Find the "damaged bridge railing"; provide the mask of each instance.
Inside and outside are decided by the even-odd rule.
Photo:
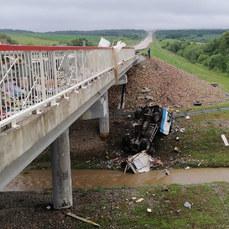
[[[122,48],[118,53],[114,51],[114,48],[94,47],[53,47],[31,46],[20,46],[0,45],[0,52],[1,56],[0,63],[0,126],[1,130],[9,124],[13,127],[16,127],[18,121],[35,111],[38,112],[44,107],[48,105],[55,105],[60,98],[73,91],[77,92],[77,90],[91,84],[112,71],[116,72],[118,67],[127,61],[135,57],[135,50],[132,48]]]

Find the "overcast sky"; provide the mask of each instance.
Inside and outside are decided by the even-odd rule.
[[[0,25],[0,29],[17,29],[30,30],[36,32],[41,32],[65,30],[89,30],[112,29],[143,29],[149,31],[157,29],[191,29],[216,28],[229,29],[229,0],[19,0],[1,1]]]

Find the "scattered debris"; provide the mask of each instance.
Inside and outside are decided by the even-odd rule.
[[[147,208],[147,212],[151,213],[152,211],[152,209],[151,208]]]
[[[124,172],[125,174],[126,170],[131,169],[135,174],[142,173],[150,171],[151,168],[154,167],[158,166],[163,165],[163,164],[160,159],[154,158],[148,155],[144,149],[143,151],[133,156],[128,157],[127,162],[126,160],[127,164]]]
[[[172,99],[167,96],[166,97],[168,100],[169,101],[173,104],[171,105],[175,105],[176,104]]]
[[[169,171],[166,169],[164,169],[165,174],[168,175],[169,175]]]
[[[191,203],[190,205],[190,203],[186,201],[184,204],[184,206],[190,209],[191,209],[192,205]]]
[[[203,104],[199,101],[197,100],[193,102],[193,105],[197,106],[201,106]]]
[[[174,149],[174,152],[179,152],[179,148],[178,147],[174,147],[173,151]]]
[[[72,213],[69,212],[65,214],[71,217],[75,218],[84,222],[91,224],[95,226],[100,227],[100,225],[93,222],[84,218],[78,216]]]
[[[147,172],[149,171],[151,166],[151,162],[153,161],[153,158],[147,154],[144,151],[138,154],[128,158],[127,160],[127,164],[132,170],[135,174],[140,173]]]
[[[51,206],[47,206],[46,209],[49,210],[51,209]]]
[[[136,203],[141,202],[145,199],[143,198],[141,198],[135,201],[138,202]]]
[[[153,97],[151,96],[146,96],[145,99],[149,100],[153,100]]]
[[[150,189],[145,193],[148,195],[156,196],[155,195],[155,194],[151,192],[154,190]]]
[[[214,87],[218,87],[218,83],[210,83],[210,85],[212,85]]]
[[[182,128],[181,127],[180,132],[184,132],[185,130],[185,128]]]
[[[151,90],[147,88],[143,89],[142,88],[141,93],[149,93]]]
[[[142,96],[139,96],[135,99],[140,100],[142,100],[146,98]]]
[[[175,140],[178,141],[179,141],[179,137],[175,137]]]
[[[190,166],[185,167],[186,170],[189,170],[190,168]]]
[[[162,191],[169,191],[169,188],[165,186],[162,188]]]
[[[140,100],[144,100],[142,99],[151,100],[153,101],[153,97],[151,96],[144,96],[146,97],[142,96],[139,96],[135,99]]]
[[[228,146],[229,144],[227,139],[225,135],[222,134],[221,136],[224,142],[225,146]]]
[[[190,119],[190,116],[187,115],[185,118],[186,119]]]
[[[201,164],[201,161],[198,165],[198,168]]]
[[[135,197],[130,198],[133,200],[134,200],[138,199]]]

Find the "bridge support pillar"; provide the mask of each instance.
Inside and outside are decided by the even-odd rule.
[[[72,198],[72,188],[71,171],[70,156],[69,133],[69,129],[66,129],[51,145],[51,155],[52,173],[53,195],[53,199],[54,209],[60,209],[67,208],[71,207],[73,203]]]
[[[119,80],[119,85],[121,85],[120,96],[120,101],[118,105],[117,109],[123,109],[125,105],[125,87],[128,81],[127,76],[125,73]]]
[[[108,99],[108,91],[106,91],[103,95],[104,100],[103,105],[103,109],[102,107],[104,115],[104,116],[99,118],[99,126],[100,136],[102,139],[106,139],[109,135],[109,116]]]

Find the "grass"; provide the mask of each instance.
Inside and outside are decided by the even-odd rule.
[[[93,46],[97,46],[100,40],[101,36],[78,35],[60,34],[51,34],[31,33],[9,33],[5,35],[10,36],[13,40],[17,41],[19,44],[24,45],[36,45],[49,46],[56,45],[60,43],[65,43],[80,37],[85,37],[88,41],[92,42]],[[108,40],[112,43],[115,41],[119,41],[120,40],[127,44],[127,46],[131,46],[135,45],[141,41],[139,40],[143,39],[143,37],[137,40],[135,40],[124,37],[104,36],[104,38]]]
[[[167,154],[167,159],[171,157],[177,162],[170,165],[177,168],[183,168],[187,166],[196,167],[200,167],[197,165],[201,164],[201,167],[229,167],[229,152],[227,148],[224,144],[220,136],[224,133],[226,137],[229,137],[229,131],[228,127],[229,125],[228,118],[229,112],[225,111],[223,112],[216,112],[205,114],[195,115],[191,115],[189,120],[182,118],[175,120],[173,128],[183,128],[186,130],[183,132],[177,131],[164,138],[160,141],[156,141],[155,150],[160,157],[165,158]],[[178,152],[173,151],[175,147],[179,148]],[[175,137],[179,137],[179,141],[175,141]]]
[[[161,48],[161,43],[157,41],[156,41],[151,44],[151,51],[152,55],[163,60],[168,63],[169,63],[185,71],[196,76],[201,79],[207,82],[211,82],[218,83],[220,88],[228,93],[229,93],[229,75],[225,73],[222,73],[218,71],[212,71],[208,70],[205,66],[198,64],[193,64],[184,58],[166,50]]]
[[[91,203],[90,202],[84,205],[80,204],[78,211],[88,216],[92,216],[91,220],[99,224],[103,228],[116,228],[120,229],[125,228],[154,228],[161,229],[196,228],[204,228],[208,229],[219,228],[225,228],[229,223],[229,219],[228,215],[229,211],[228,191],[229,185],[228,183],[210,183],[212,184],[190,185],[186,185],[184,186],[176,184],[168,185],[167,187],[168,191],[164,191],[163,186],[153,186],[131,189],[105,189],[104,193],[100,195],[103,199],[97,198],[95,202]],[[92,226],[79,221],[76,226],[80,228],[92,228]],[[142,202],[138,203],[130,198],[134,195],[136,195],[137,199],[144,198]],[[184,206],[185,201],[191,203],[191,209]],[[118,194],[114,197],[109,196],[111,192]],[[147,212],[147,208],[151,208],[152,212]],[[90,192],[88,189],[88,197],[90,196]]]

